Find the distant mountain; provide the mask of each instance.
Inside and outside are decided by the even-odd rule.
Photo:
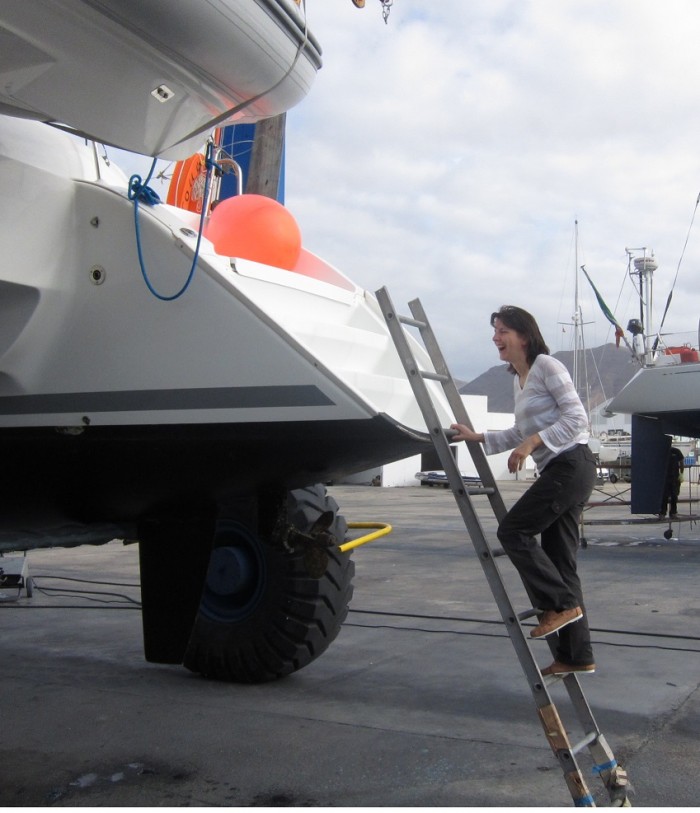
[[[610,343],[585,352],[585,366],[582,353],[579,362],[581,385],[579,393],[585,406],[590,406],[591,410],[606,400],[616,395],[637,371],[639,367],[632,359],[628,349]],[[459,389],[462,394],[486,395],[488,399],[488,411],[493,412],[512,413],[514,409],[513,386],[513,376],[507,372],[507,365],[498,365],[491,368]],[[552,355],[562,362],[573,376],[573,351],[560,351]],[[588,401],[585,395],[586,389],[584,371],[587,371]]]

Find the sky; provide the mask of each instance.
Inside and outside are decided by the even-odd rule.
[[[654,252],[659,267],[654,276],[653,313],[657,329],[677,272],[672,304],[663,327],[668,344],[697,343],[700,296],[696,292],[700,259],[700,225],[693,222],[700,187],[700,2],[691,0],[395,0],[385,25],[380,0],[367,0],[365,9],[356,9],[351,0],[305,0],[309,27],[322,46],[324,63],[308,96],[286,115],[286,204],[300,226],[304,247],[322,256],[370,292],[386,285],[399,312],[416,296],[423,302],[454,377],[469,381],[500,361],[491,342],[490,314],[504,304],[519,305],[535,315],[552,352],[572,348],[577,265],[583,265],[623,327],[640,312],[629,274],[627,248]],[[586,348],[613,341],[612,329],[596,303],[588,282],[579,274],[578,288]]]
[[[577,256],[623,327],[640,312],[637,297],[627,271],[627,248],[653,251],[659,266],[654,276],[653,312],[657,328],[678,269],[672,304],[663,327],[668,344],[698,343],[700,223],[691,225],[700,188],[700,2],[687,0],[395,0],[385,25],[379,0],[367,0],[363,10],[348,0],[306,0],[309,26],[323,48],[324,63],[307,98],[287,114],[286,203],[298,221],[305,246],[326,258],[370,292],[386,285],[398,310],[416,296],[423,303],[454,375],[468,381],[499,362],[491,341],[490,314],[502,304],[517,304],[535,315],[552,352],[572,348]],[[579,274],[579,296],[587,348],[613,340],[611,329],[596,303],[588,282]]]

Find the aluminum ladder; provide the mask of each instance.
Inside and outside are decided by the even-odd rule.
[[[506,555],[502,548],[493,549],[489,544],[464,483],[457,463],[450,449],[451,430],[442,427],[426,381],[431,380],[440,382],[457,423],[473,428],[464,405],[419,299],[409,302],[411,317],[397,315],[386,287],[376,291],[377,300],[403,365],[468,532],[529,685],[546,738],[558,761],[575,805],[593,807],[595,803],[577,761],[576,755],[587,748],[594,763],[593,772],[599,775],[607,790],[612,806],[631,806],[628,797],[629,785],[626,772],[618,763],[598,726],[575,673],[564,676],[543,676],[530,648],[529,639],[522,628],[522,622],[539,614],[535,608],[519,613],[514,609],[497,565],[497,558]],[[466,443],[496,518],[500,523],[506,512],[506,508],[483,449],[480,443]],[[550,694],[550,686],[564,683],[577,718],[584,733],[579,742],[572,744]],[[404,325],[416,328],[433,365],[434,371],[419,369]],[[548,638],[551,651],[555,652],[555,644]]]

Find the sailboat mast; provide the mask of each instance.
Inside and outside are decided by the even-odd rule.
[[[574,243],[574,311],[570,322],[562,324],[573,325],[573,342],[572,379],[576,392],[585,404],[590,428],[590,389],[588,383],[588,375],[586,359],[586,352],[583,331],[584,325],[579,297],[579,241],[578,220],[575,220]],[[585,400],[581,391],[585,389]]]
[[[574,273],[574,312],[572,321],[574,330],[572,379],[577,393],[584,403],[590,431],[591,425],[590,390],[588,379],[585,342],[583,333],[584,324],[579,295],[579,237],[578,220],[575,220]],[[585,390],[585,395],[582,395],[582,390]]]
[[[579,362],[579,352],[581,340],[580,333],[580,310],[578,280],[578,222],[576,219],[575,224],[575,259],[574,263],[575,267],[574,282],[574,314],[573,318],[574,324],[573,373],[573,381],[577,393],[579,393],[580,385]]]
[[[644,247],[631,249],[626,248],[630,262],[629,275],[637,275],[640,313],[639,324],[633,337],[633,350],[636,357],[646,366],[654,364],[655,353],[653,340],[652,311],[653,275],[658,267],[653,251],[647,254],[648,249]],[[642,257],[634,257],[634,251],[642,251]]]

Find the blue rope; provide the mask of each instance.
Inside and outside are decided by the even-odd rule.
[[[141,202],[153,206],[161,202],[157,193],[147,185],[153,173],[157,159],[154,159],[146,181],[142,183],[142,178],[137,174],[132,175],[129,180],[128,195],[129,199],[136,203]]]
[[[137,173],[131,176],[128,187],[128,198],[134,202],[134,214],[136,245],[141,272],[145,283],[151,293],[158,299],[162,301],[174,301],[183,295],[189,287],[193,279],[199,255],[205,216],[206,216],[205,206],[208,196],[211,174],[215,164],[212,158],[213,146],[211,141],[207,146],[205,161],[207,169],[203,199],[203,204],[193,262],[186,281],[178,292],[169,296],[163,295],[156,290],[150,281],[143,258],[139,216],[139,204],[142,202],[149,206],[153,206],[161,202],[158,195],[148,184],[155,169],[157,158],[154,159],[145,182]]]
[[[574,800],[574,807],[591,807],[595,806],[593,798],[590,794]]]

